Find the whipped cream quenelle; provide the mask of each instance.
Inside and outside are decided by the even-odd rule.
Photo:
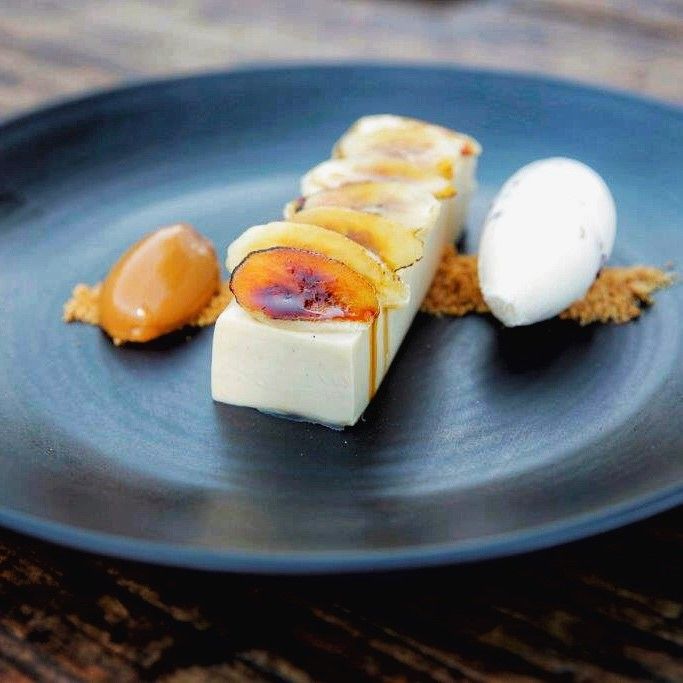
[[[421,183],[398,176],[349,175],[348,182],[312,183],[310,172],[303,182],[304,197],[285,206],[285,220],[248,229],[229,248],[228,266],[233,272],[231,287],[235,297],[215,324],[212,362],[212,395],[215,400],[338,427],[355,424],[369,403],[389,367],[431,283],[444,250],[462,226],[470,193],[459,195],[458,213]],[[433,173],[427,164],[458,167],[461,144],[438,142],[442,134],[448,141],[449,131],[410,120],[410,136],[420,138],[419,125],[425,126],[425,147],[438,147],[438,153],[414,167],[419,178]],[[348,153],[346,135],[336,146],[337,153]],[[387,147],[384,158],[391,168],[396,156]],[[473,141],[466,153],[476,157],[480,149]],[[378,151],[373,147],[371,162],[376,164]],[[369,288],[354,279],[360,276]]]
[[[484,299],[494,315],[506,326],[529,325],[555,316],[586,294],[601,268],[611,253],[616,233],[616,208],[611,194],[603,179],[591,168],[576,160],[558,157],[536,161],[523,167],[506,182],[494,200],[485,222],[479,247],[478,268],[480,285]]]

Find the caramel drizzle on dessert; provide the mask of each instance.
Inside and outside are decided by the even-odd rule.
[[[389,325],[389,318],[390,312],[388,308],[383,308],[383,339],[384,359],[383,357],[384,365],[384,369],[388,368],[389,364],[389,346],[390,342]]]
[[[377,387],[377,319],[375,318],[371,324],[369,338],[370,351],[369,368],[369,385],[368,396],[370,400],[374,397]]]

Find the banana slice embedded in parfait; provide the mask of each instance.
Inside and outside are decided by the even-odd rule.
[[[303,223],[287,222],[274,222],[263,225],[253,226],[247,230],[228,247],[227,267],[231,271],[235,271],[239,265],[250,253],[276,247],[289,247],[321,254],[342,263],[369,281],[375,290],[381,305],[387,308],[400,308],[410,301],[410,288],[387,265],[368,249],[342,234],[320,226]]]
[[[434,168],[447,179],[456,176],[462,158],[479,156],[481,150],[480,145],[471,137],[444,127],[407,117],[383,114],[362,117],[342,136],[333,148],[333,157],[342,158],[365,156],[369,154],[405,160],[420,166]]]
[[[418,236],[419,230],[406,229],[403,225],[395,223],[375,214],[367,213],[343,207],[330,207],[323,206],[304,209],[294,214],[293,220],[298,223],[316,225],[341,234],[366,248],[377,256],[394,271],[410,266],[422,257],[423,249],[423,242]]]
[[[444,200],[444,210],[452,239],[458,238],[465,220],[471,196],[476,188],[475,176],[477,160],[482,150],[478,142],[470,136],[436,125],[406,117],[385,114],[362,117],[338,141],[333,149],[333,157],[349,161],[356,161],[370,158],[383,158],[390,161],[408,163],[421,169],[435,173],[451,183],[455,196],[451,198],[434,193],[437,198]]]
[[[440,211],[440,204],[431,194],[421,188],[395,182],[359,182],[347,184],[337,188],[322,190],[314,194],[294,200],[286,205],[284,215],[287,220],[296,220],[297,212],[324,207],[340,207],[377,215],[411,229],[424,230],[434,223]]]
[[[356,158],[334,159],[323,162],[312,169],[302,178],[300,188],[304,198],[329,190],[341,190],[348,185],[391,182],[432,194],[435,199],[440,201],[440,221],[446,224],[450,241],[457,239],[461,233],[474,185],[474,176],[470,178],[471,182],[466,182],[467,174],[460,178],[461,185],[466,188],[464,192],[459,190],[457,194],[452,180],[445,178],[433,169],[421,167],[401,159],[370,156]],[[390,218],[399,222],[405,222],[398,218],[399,210]],[[472,165],[471,170],[472,174],[476,166]]]
[[[401,159],[369,155],[361,157],[328,160],[317,165],[304,175],[301,181],[301,190],[303,197],[325,190],[335,189],[351,183],[374,182],[399,182],[423,189],[433,195],[436,199],[445,200],[454,197],[456,193],[452,180],[444,177],[434,169],[421,167],[411,162]]]

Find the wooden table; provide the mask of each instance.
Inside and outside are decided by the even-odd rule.
[[[683,680],[683,509],[625,529],[558,549],[485,564],[386,576],[335,578],[269,579],[214,575],[156,568],[92,557],[0,531],[0,681],[286,681],[597,680]],[[368,59],[434,60],[548,72],[683,102],[683,2],[676,0],[499,0],[480,1],[338,0],[193,0],[68,0],[2,0],[0,7],[0,118],[52,99],[126,80],[180,71],[202,70],[253,61]]]

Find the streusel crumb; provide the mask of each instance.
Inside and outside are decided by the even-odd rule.
[[[671,285],[674,281],[674,275],[658,268],[646,266],[604,267],[584,298],[576,302],[558,316],[562,319],[574,320],[582,326],[597,322],[623,324],[640,316],[643,306],[653,305],[652,294],[657,290]],[[462,316],[470,312],[485,313],[489,311],[483,299],[478,282],[477,255],[458,254],[454,247],[448,247],[422,306],[422,311],[436,315]]]

